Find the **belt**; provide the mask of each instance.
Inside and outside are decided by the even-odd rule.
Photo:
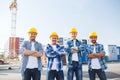
[[[78,63],[78,61],[72,61],[72,63]]]

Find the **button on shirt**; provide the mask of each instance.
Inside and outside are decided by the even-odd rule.
[[[29,55],[28,64],[27,62],[27,67],[25,68],[33,69],[34,68],[38,68],[38,62],[36,57],[30,56]],[[32,44],[31,49],[33,51],[35,51],[34,42],[31,42],[31,46]]]
[[[101,68],[98,58],[95,58],[91,60],[91,63],[92,69],[101,69]],[[94,53],[96,53],[96,47],[94,46],[93,54]]]
[[[72,61],[78,61],[78,54],[77,53],[73,53],[72,56]],[[74,47],[76,47],[76,40],[72,40],[74,41]]]

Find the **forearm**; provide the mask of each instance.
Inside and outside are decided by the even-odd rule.
[[[23,54],[26,55],[30,56],[31,55],[35,53],[35,51],[25,50],[23,50]]]
[[[88,55],[88,58],[100,58],[104,56],[105,55],[101,52],[99,53],[93,53]]]
[[[38,57],[42,57],[43,53],[39,52],[36,52],[30,56]]]
[[[94,59],[92,58],[97,58],[95,55],[91,54],[90,55],[89,53],[88,58]]]
[[[96,57],[100,58],[105,56],[104,55],[103,53],[98,53],[97,55],[96,53]]]

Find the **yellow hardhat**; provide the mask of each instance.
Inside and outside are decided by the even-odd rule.
[[[52,32],[49,37],[52,38],[50,37],[54,36],[58,37],[58,34],[56,32]]]
[[[89,35],[89,37],[97,37],[97,33],[95,32],[91,32]]]
[[[70,28],[69,34],[70,33],[77,33],[77,29],[74,27]]]
[[[28,32],[29,33],[37,33],[37,29],[35,27],[31,27]]]

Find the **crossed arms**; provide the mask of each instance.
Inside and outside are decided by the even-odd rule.
[[[95,58],[100,58],[104,56],[104,55],[103,51],[100,51],[100,53],[94,53],[88,54],[88,58],[92,58],[90,59]]]
[[[37,51],[33,51],[25,49],[23,49],[23,54],[27,56],[31,56],[38,57],[42,57],[43,53]]]

